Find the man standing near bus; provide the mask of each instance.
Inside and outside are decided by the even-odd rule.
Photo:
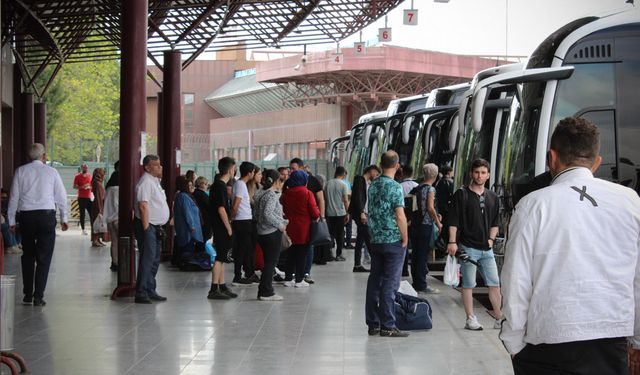
[[[550,186],[531,193],[520,200],[511,219],[505,262],[502,272],[505,320],[500,336],[512,359],[515,374],[587,374],[610,375],[628,373],[626,337],[632,337],[632,346],[640,349],[640,199],[634,189],[593,177],[602,160],[599,154],[599,136],[597,127],[583,118],[565,118],[559,122],[551,138],[548,165],[553,178]]]

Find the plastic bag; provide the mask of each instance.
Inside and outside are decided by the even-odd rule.
[[[208,255],[209,255],[212,265],[215,261],[216,257],[217,254],[215,248],[214,248],[211,240],[208,240],[205,244],[205,250]]]
[[[96,218],[93,223],[92,230],[94,234],[102,233],[106,233],[107,231],[107,225],[105,220],[103,214],[98,214]]]
[[[447,257],[444,272],[444,278],[443,280],[444,284],[454,287],[457,287],[459,284],[459,269],[460,265],[457,263],[457,259],[451,255],[447,255]]]
[[[402,280],[399,287],[398,292],[399,292],[403,294],[415,297],[419,296],[418,295],[418,294],[408,281],[404,280]]]

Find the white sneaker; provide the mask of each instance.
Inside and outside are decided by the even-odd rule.
[[[82,230],[82,235],[86,235],[89,234],[85,231],[87,230]]]
[[[285,277],[285,273],[282,271],[280,271],[276,266],[275,268],[275,274],[283,278]]]
[[[300,283],[295,283],[295,287],[298,288],[309,287],[310,284],[303,280],[304,281],[298,282]]]
[[[472,315],[467,318],[466,323],[464,328],[468,330],[471,330],[478,331],[483,329],[483,327],[478,321],[476,316]]]
[[[496,329],[501,329],[502,327],[502,323],[504,320],[504,318],[499,318],[501,319],[497,319],[494,321],[494,325],[493,328]]]
[[[286,281],[282,284],[286,287],[292,287],[296,286],[296,284],[294,280],[289,280],[291,281]]]
[[[440,290],[439,289],[428,286],[427,286],[424,291],[423,293],[430,294],[439,294],[440,292]]]
[[[258,300],[263,301],[282,301],[283,299],[283,297],[279,295],[275,294],[274,295],[266,297],[262,296],[258,297]]]

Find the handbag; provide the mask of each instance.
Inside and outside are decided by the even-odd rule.
[[[286,231],[282,233],[281,244],[281,251],[283,251],[287,249],[292,246],[292,242]]]
[[[321,219],[311,223],[310,232],[310,245],[316,246],[320,246],[332,244],[332,240],[331,236],[329,232],[328,226],[325,220],[321,218]]]
[[[107,227],[103,214],[98,214],[96,218],[93,223],[92,229],[94,234],[102,233],[106,233],[107,231]]]

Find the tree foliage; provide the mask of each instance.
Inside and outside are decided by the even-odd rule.
[[[45,98],[47,110],[49,155],[51,159],[67,164],[77,164],[83,161],[96,161],[96,149],[99,145],[102,150],[101,161],[105,161],[107,157],[112,161],[117,158],[119,138],[118,132],[119,128],[120,67],[117,61],[106,60],[102,61],[67,64],[63,66]]]

